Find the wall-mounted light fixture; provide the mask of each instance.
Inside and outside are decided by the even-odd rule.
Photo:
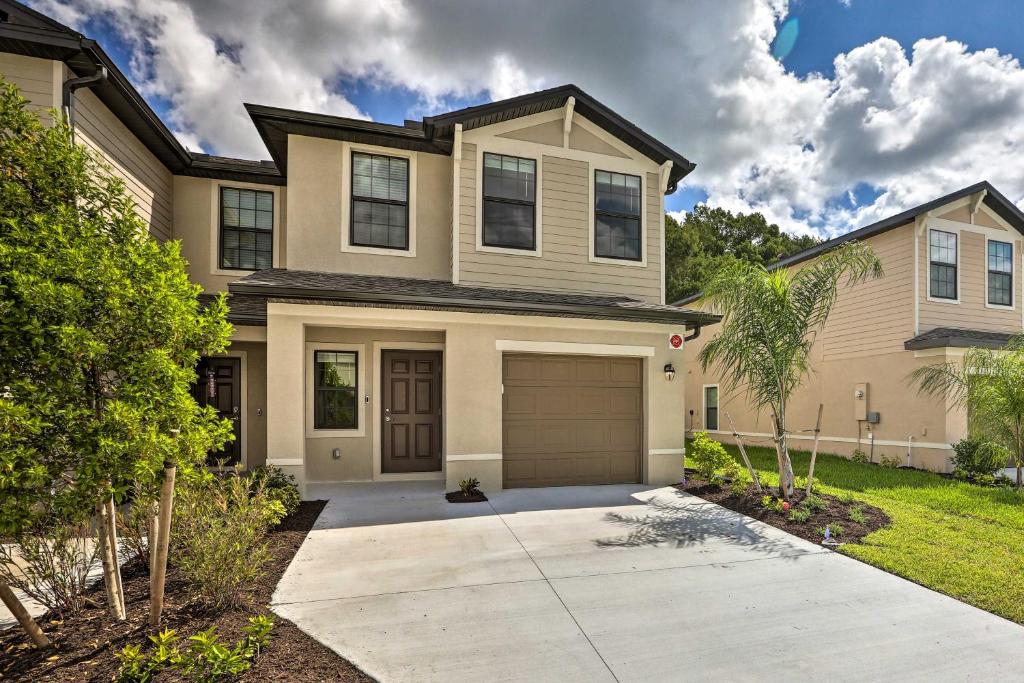
[[[332,451],[332,459],[337,460],[341,459],[341,449],[339,448],[334,448]]]
[[[676,373],[675,369],[671,362],[668,362],[664,367],[664,371],[666,380],[671,382],[674,378]]]

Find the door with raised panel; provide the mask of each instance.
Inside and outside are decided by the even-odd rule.
[[[428,472],[441,470],[441,432],[442,426],[441,403],[441,351],[428,351],[383,350],[381,359],[382,387],[382,449],[381,466],[384,473]]]

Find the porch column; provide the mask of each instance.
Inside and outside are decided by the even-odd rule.
[[[267,357],[267,463],[278,466],[287,473],[295,476],[304,498],[306,485],[304,457],[304,330],[301,318],[287,315],[274,314],[270,303],[268,311],[266,353]]]

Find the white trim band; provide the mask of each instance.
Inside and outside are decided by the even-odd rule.
[[[292,459],[266,459],[266,465],[283,466],[302,466],[304,463],[303,459],[299,458]]]
[[[495,343],[496,350],[517,352],[584,355],[650,357],[655,356],[655,350],[653,346],[639,346],[604,344],[596,344],[565,342],[552,342],[498,339]]]
[[[452,461],[485,461],[502,460],[502,453],[482,453],[480,454],[461,454],[447,455],[445,460]]]
[[[936,442],[928,442],[874,439],[875,445],[888,446],[896,446],[932,449],[949,450],[953,448],[951,444]],[[872,441],[868,436],[859,440],[852,437],[823,436],[818,440],[842,443],[857,443],[868,446]],[[738,434],[743,437],[765,438],[771,439],[772,435],[768,433],[742,432]],[[810,435],[794,434],[787,434],[787,439],[804,440],[813,441],[814,437]],[[710,434],[732,436],[733,432],[724,430],[705,430],[695,429],[690,431],[704,431]]]
[[[648,452],[649,455],[682,455],[686,452],[684,448],[671,448],[669,449],[649,449]]]

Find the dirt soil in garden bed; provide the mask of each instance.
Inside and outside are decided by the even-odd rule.
[[[780,512],[762,505],[763,494],[759,494],[751,484],[743,495],[734,494],[729,488],[709,483],[697,477],[687,477],[687,485],[677,484],[676,488],[727,508],[749,516],[811,542],[819,543],[824,539],[821,532],[828,524],[834,529],[841,526],[842,532],[836,539],[842,543],[859,543],[866,535],[889,524],[891,519],[881,509],[858,501],[846,502],[834,496],[823,494],[813,494],[824,502],[825,508],[815,512],[804,522],[791,521],[788,512]],[[854,522],[850,517],[851,508],[858,508],[864,513],[865,523]],[[804,499],[804,491],[797,491],[791,505],[791,509],[799,507]],[[765,489],[765,494],[770,493],[769,489]]]
[[[446,500],[450,503],[468,503],[485,502],[489,500],[481,491],[475,490],[466,495],[460,490],[458,491],[449,492],[445,494]]]
[[[267,606],[275,587],[325,505],[325,501],[307,501],[268,535],[272,557],[263,577],[253,586],[249,597],[252,607],[216,612],[203,607],[193,600],[180,574],[171,566],[168,571],[162,627],[176,629],[181,641],[200,630],[215,626],[223,642],[233,645],[241,636],[248,617],[257,614],[271,614],[275,622],[270,644],[239,681],[334,681],[355,682],[374,681],[353,665],[301,631],[289,621],[271,613]],[[124,623],[114,623],[104,609],[105,598],[102,583],[98,583],[90,590],[90,597],[97,605],[61,623],[48,614],[38,620],[56,648],[43,652],[32,649],[19,626],[0,631],[0,681],[110,681],[115,679],[119,665],[114,654],[129,644],[147,644],[149,575],[142,562],[133,561],[121,568],[129,617]],[[163,671],[155,680],[180,680],[171,671]]]

